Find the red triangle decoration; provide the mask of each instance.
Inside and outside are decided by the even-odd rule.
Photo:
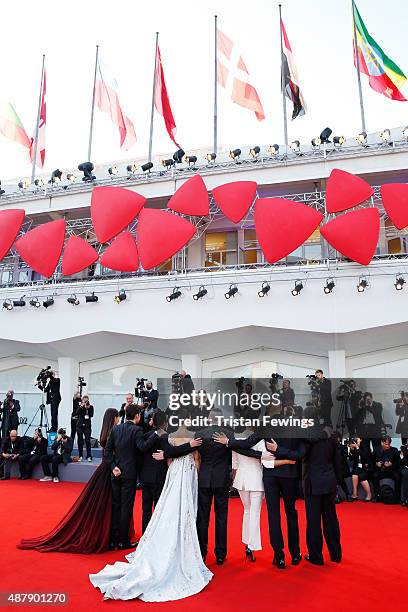
[[[261,198],[256,201],[254,215],[257,239],[266,259],[270,263],[276,262],[290,254],[310,236],[322,221],[323,215],[318,211],[302,203],[280,198]]]
[[[69,276],[78,273],[97,261],[99,256],[96,250],[87,242],[83,239],[77,236],[70,236],[65,246],[62,264],[62,274],[65,276]]]
[[[139,267],[139,259],[137,247],[132,235],[130,232],[123,232],[108,246],[101,257],[101,264],[106,267],[113,270],[128,272],[137,271]]]
[[[397,229],[402,229],[408,226],[408,184],[403,184],[396,183],[392,184],[386,184],[382,185],[380,191],[383,204],[386,211],[389,217]]]
[[[0,212],[0,261],[4,258],[10,249],[20,229],[24,219],[25,211],[21,209],[12,209],[8,210],[4,210]]]
[[[198,174],[189,179],[180,187],[176,191],[169,201],[167,207],[177,212],[188,215],[197,216],[207,216],[209,213],[209,199],[207,189],[201,176]]]
[[[217,187],[212,190],[212,194],[216,203],[225,216],[233,222],[237,223],[245,216],[254,200],[257,188],[257,183],[253,181],[239,181],[235,182],[229,183]]]
[[[16,250],[26,263],[35,271],[48,278],[52,276],[58,263],[64,243],[66,224],[65,220],[57,220],[40,225],[29,231],[16,242]]]
[[[106,186],[102,186],[93,188],[91,200],[91,217],[96,236],[101,243],[105,243],[117,235],[130,224],[140,211],[146,202],[146,198],[138,193],[120,187]]]
[[[379,213],[377,208],[367,208],[351,212],[337,217],[324,225],[321,229],[321,234],[327,241],[332,246],[346,257],[363,265],[368,265],[374,255],[378,241],[380,226],[380,220]]]
[[[186,219],[165,211],[156,209],[144,209],[140,212],[137,228],[137,241],[140,259],[143,269],[147,270],[159,265],[168,259],[185,246],[194,235],[196,231],[196,227]]]
[[[326,190],[326,209],[328,213],[340,212],[360,204],[372,196],[374,192],[371,186],[363,179],[348,172],[338,169],[333,169],[328,180]]]

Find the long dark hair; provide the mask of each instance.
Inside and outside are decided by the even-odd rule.
[[[100,445],[104,448],[110,433],[114,425],[114,421],[116,417],[118,417],[119,413],[117,409],[113,408],[108,408],[104,414],[102,426],[100,435],[99,439]]]

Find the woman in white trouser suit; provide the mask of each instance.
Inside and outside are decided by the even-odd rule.
[[[246,545],[245,556],[253,562],[256,560],[253,551],[261,550],[260,515],[264,495],[263,476],[261,457],[268,461],[268,467],[273,467],[287,463],[294,463],[294,461],[273,459],[269,452],[267,451],[264,440],[260,440],[252,449],[260,452],[259,458],[243,456],[232,450],[232,468],[235,475],[233,483],[233,487],[238,490],[244,509],[242,529],[242,541]],[[243,432],[239,437],[246,438],[254,432]]]

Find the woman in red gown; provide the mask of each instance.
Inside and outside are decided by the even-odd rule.
[[[111,467],[104,455],[104,451],[102,461],[72,507],[52,531],[43,536],[29,539],[23,539],[17,547],[24,549],[35,549],[41,552],[63,552],[89,554],[102,552],[107,550],[109,546],[111,515]],[[104,449],[111,430],[119,422],[119,413],[115,408],[110,408],[105,411],[100,437],[100,444]],[[130,529],[133,530],[133,522]]]

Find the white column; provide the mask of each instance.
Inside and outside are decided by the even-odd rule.
[[[79,362],[73,358],[65,357],[60,357],[58,360],[58,374],[61,381],[60,388],[62,400],[59,409],[58,422],[60,426],[66,428],[69,433],[70,430],[70,417],[72,410],[72,399],[74,394],[77,389],[79,369]]]
[[[201,379],[202,375],[202,360],[199,355],[193,354],[182,354],[181,357],[182,367],[180,368],[188,374],[190,374],[193,381]]]
[[[346,358],[344,350],[328,350],[329,370],[329,378],[344,378],[346,375]]]

